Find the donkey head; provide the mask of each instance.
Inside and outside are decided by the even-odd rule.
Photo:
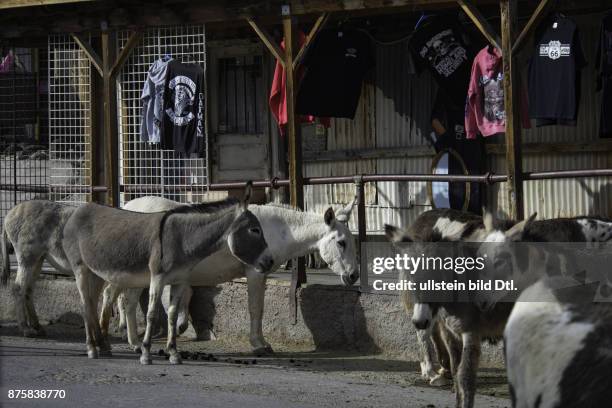
[[[252,191],[252,182],[248,181],[245,192],[245,196],[238,211],[240,211],[230,227],[227,240],[229,248],[233,255],[243,263],[253,267],[259,272],[264,273],[270,270],[274,263],[274,260],[264,237],[262,227],[258,219],[248,208]]]
[[[352,234],[347,225],[355,201],[342,209],[336,215],[331,207],[327,209],[324,215],[324,221],[327,227],[327,231],[317,244],[321,258],[327,263],[333,272],[340,276],[343,283],[347,286],[354,284],[357,280],[359,276],[355,243]]]
[[[412,318],[412,322],[415,327],[420,330],[428,329],[438,312],[441,305],[439,302],[433,302],[427,301],[425,293],[421,291],[417,290],[410,294],[413,304],[414,302]],[[401,244],[415,243],[417,241],[406,231],[393,225],[385,224],[385,233],[386,237],[398,250],[402,248]],[[407,279],[417,280],[422,274],[417,273],[407,275]]]

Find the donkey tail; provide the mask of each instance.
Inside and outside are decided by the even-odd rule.
[[[5,228],[2,228],[2,233],[0,237],[0,248],[2,255],[2,264],[0,278],[0,284],[7,287],[11,270],[10,271],[9,248],[10,242]]]

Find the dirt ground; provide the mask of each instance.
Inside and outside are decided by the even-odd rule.
[[[417,362],[404,361],[380,355],[363,354],[276,348],[274,356],[257,357],[250,354],[248,344],[182,339],[178,347],[187,357],[182,366],[173,366],[161,355],[156,355],[152,366],[139,366],[138,358],[121,338],[113,338],[113,357],[90,360],[86,359],[83,329],[74,325],[59,323],[46,326],[47,338],[27,339],[21,337],[13,323],[2,323],[0,330],[0,407],[67,406],[92,407],[110,406],[115,407],[142,406],[145,402],[152,407],[166,407],[170,404],[185,406],[228,407],[418,407],[437,408],[454,406],[454,397],[449,387],[439,388],[430,387],[420,378]],[[501,408],[510,406],[503,370],[483,369],[479,374],[479,387],[476,406]],[[7,399],[10,389],[65,389],[66,399],[37,399],[24,400]],[[163,342],[155,342],[153,350],[157,352],[163,348]]]

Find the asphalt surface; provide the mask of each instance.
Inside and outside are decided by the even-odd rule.
[[[89,361],[86,357],[81,328],[58,324],[47,327],[48,338],[44,339],[25,339],[19,336],[14,326],[3,323],[0,329],[0,407],[139,407],[146,406],[151,408],[181,406],[260,408],[335,407],[418,407],[437,408],[454,406],[454,396],[449,387],[441,389],[429,387],[419,378],[416,363],[382,357],[352,353],[341,355],[337,353],[310,351],[279,352],[271,357],[256,357],[249,354],[247,345],[230,345],[216,341],[211,342],[181,341],[178,348],[187,351],[187,360],[180,366],[170,365],[164,356],[156,355],[152,366],[141,366],[136,355],[128,349],[120,339],[115,339],[112,357]],[[65,399],[8,399],[9,390],[47,389],[65,390]],[[509,399],[478,395],[476,407],[510,407]],[[498,390],[506,387],[498,371],[483,379],[494,383]],[[163,346],[157,342],[152,350],[158,350]]]

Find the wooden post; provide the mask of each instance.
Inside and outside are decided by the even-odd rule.
[[[290,6],[282,6],[282,13],[285,49],[284,52],[284,61],[286,80],[286,93],[287,115],[286,133],[288,140],[290,192],[290,205],[299,209],[304,209],[303,181],[302,166],[302,153],[301,130],[296,120],[295,107],[296,98],[295,91],[295,70],[293,69],[294,49],[297,49],[297,40],[291,18]],[[306,282],[305,261],[303,257],[292,261],[293,268],[291,281],[290,302],[293,320],[297,322],[297,289],[301,284]]]
[[[104,154],[105,162],[105,173],[108,191],[107,194],[107,204],[116,208],[119,204],[119,190],[117,173],[118,163],[118,136],[116,95],[116,83],[114,77],[111,75],[116,53],[115,36],[111,34],[108,30],[103,30],[101,34],[103,77],[103,108],[105,152]]]
[[[360,266],[360,287],[362,292],[369,291],[368,283],[367,252],[364,247],[366,240],[366,231],[367,227],[365,205],[365,188],[362,176],[360,176],[355,178],[355,183],[357,196],[358,236],[358,254]]]
[[[506,117],[506,158],[508,179],[507,183],[509,218],[519,220],[524,218],[523,199],[521,136],[521,126],[519,109],[520,103],[520,97],[518,83],[518,68],[515,57],[512,51],[517,19],[517,0],[500,0],[501,27],[504,81],[504,98]]]

